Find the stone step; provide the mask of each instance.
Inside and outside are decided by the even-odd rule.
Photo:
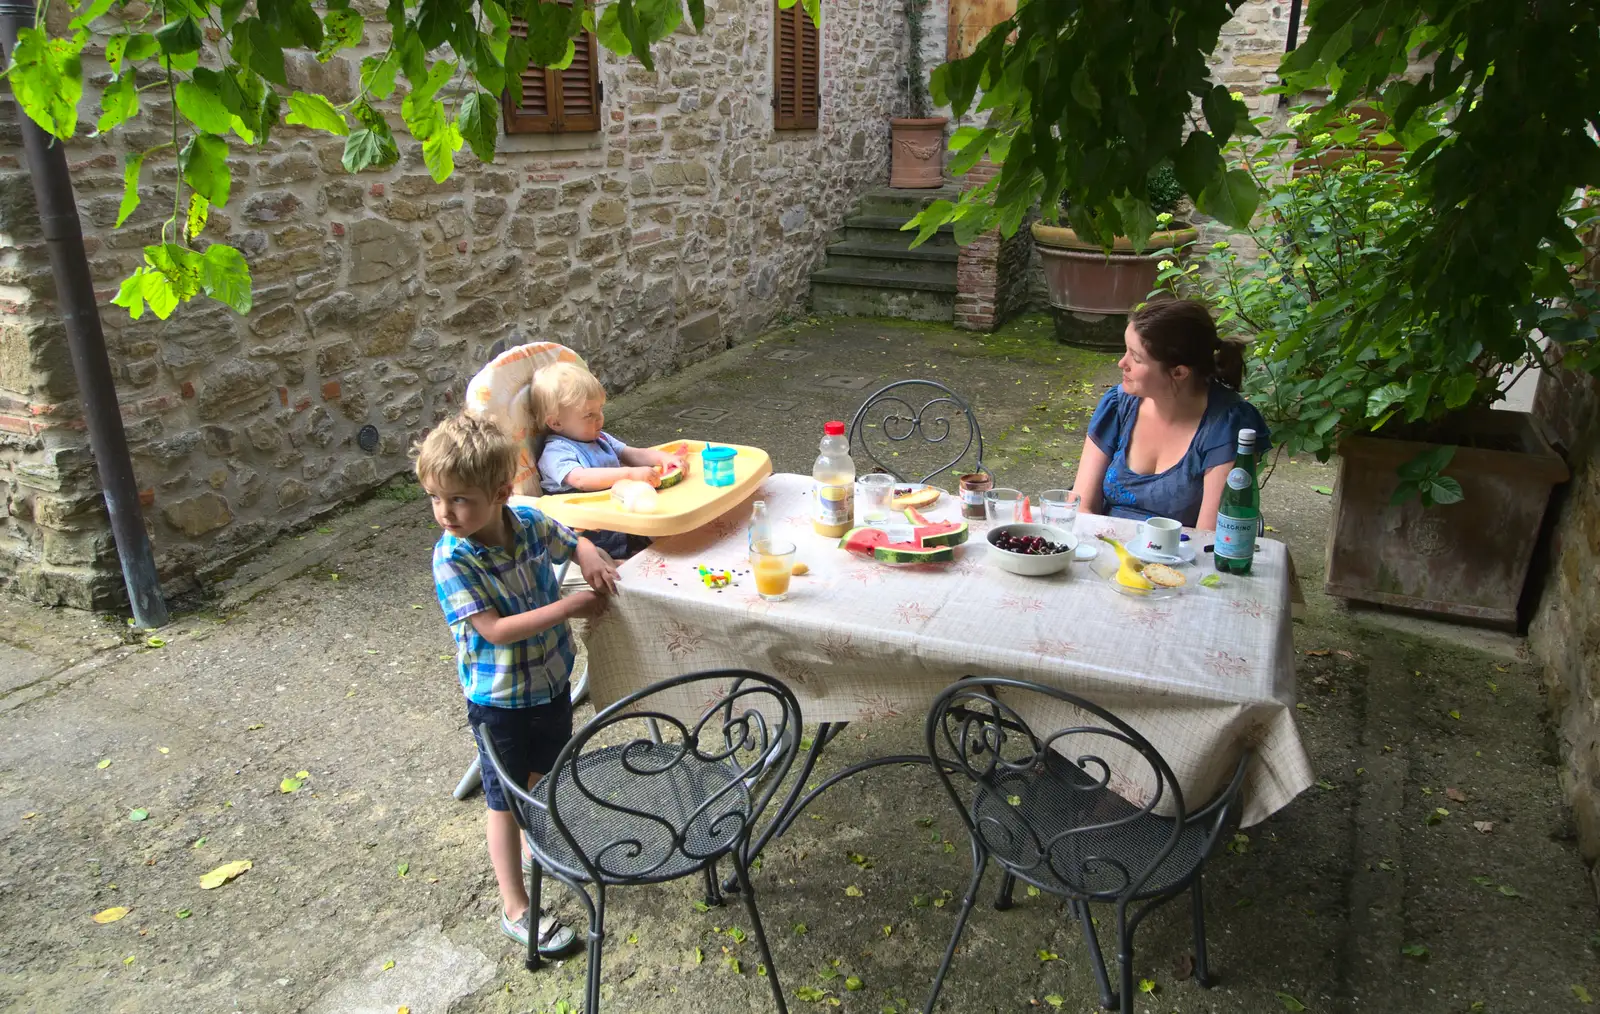
[[[846,218],[843,229],[843,240],[848,243],[908,249],[918,233],[914,231],[902,231],[901,227],[910,218],[857,214]],[[941,227],[917,249],[941,248],[956,249],[953,227],[947,225]]]
[[[897,217],[902,222],[911,218],[935,200],[958,201],[961,195],[961,189],[951,186],[925,190],[909,190],[881,187],[871,189],[862,196],[857,212],[863,215]]]
[[[922,276],[943,281],[955,281],[959,250],[954,247],[921,247],[911,251],[901,246],[859,242],[845,242],[832,245],[827,250],[827,269],[839,268],[857,272],[885,272]]]
[[[831,268],[813,273],[810,300],[811,309],[816,313],[849,316],[880,317],[947,323],[954,320],[955,284],[937,289],[865,284],[858,276],[859,272],[840,272],[845,277],[830,276]]]

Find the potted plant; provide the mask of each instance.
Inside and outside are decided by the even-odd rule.
[[[1224,155],[1256,179],[1265,213],[1248,232],[1256,248],[1244,256],[1227,241],[1214,242],[1200,261],[1180,265],[1170,250],[1158,281],[1219,306],[1219,324],[1252,339],[1256,363],[1246,377],[1246,393],[1268,419],[1278,454],[1340,455],[1325,586],[1335,596],[1511,627],[1518,623],[1518,604],[1551,489],[1567,479],[1567,468],[1526,413],[1488,410],[1518,371],[1547,365],[1551,356],[1534,337],[1509,342],[1434,330],[1431,317],[1407,317],[1399,328],[1362,328],[1363,315],[1396,269],[1398,242],[1411,234],[1427,209],[1403,151],[1388,163],[1359,148],[1342,155],[1333,150],[1353,141],[1326,131],[1298,138],[1307,113],[1299,111],[1288,128],[1250,149],[1231,143]],[[1573,308],[1546,306],[1540,326],[1556,345],[1588,327]],[[1298,173],[1283,173],[1287,158],[1306,166]],[[1593,219],[1591,210],[1568,209],[1577,220]]]
[[[891,118],[891,187],[906,189],[931,189],[943,185],[946,117],[932,115],[921,52],[923,38],[922,25],[928,0],[907,0],[905,7],[908,31],[907,77],[910,117]]]
[[[1164,162],[1151,171],[1146,182],[1148,198],[1159,228],[1138,251],[1129,239],[1118,236],[1111,251],[1106,251],[1097,241],[1080,237],[1070,226],[1035,222],[1031,228],[1036,248],[1042,261],[1051,305],[1060,313],[1124,315],[1145,299],[1156,283],[1160,260],[1196,241],[1198,234],[1186,220],[1176,217],[1185,195],[1170,163]],[[1115,345],[1121,345],[1121,327],[1116,328]]]

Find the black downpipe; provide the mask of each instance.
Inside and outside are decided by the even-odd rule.
[[[1286,55],[1297,48],[1301,16],[1302,0],[1291,0],[1290,4],[1287,36],[1285,50]],[[1288,105],[1289,98],[1287,94],[1280,94],[1278,104],[1280,108]]]
[[[149,629],[166,625],[169,618],[143,519],[127,444],[63,145],[36,125],[18,106],[26,165],[31,178],[57,290],[57,306],[62,315],[86,424],[136,626]],[[32,0],[0,0],[0,40],[8,65],[21,29],[35,27],[35,8]]]

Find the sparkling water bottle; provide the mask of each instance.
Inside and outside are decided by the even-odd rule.
[[[1238,438],[1235,462],[1227,477],[1217,515],[1214,560],[1216,569],[1221,572],[1242,575],[1250,573],[1261,514],[1257,476],[1256,434],[1253,429],[1240,429]]]

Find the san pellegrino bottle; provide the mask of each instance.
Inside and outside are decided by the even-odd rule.
[[[772,528],[767,506],[764,501],[756,501],[752,506],[752,512],[748,532],[748,549],[753,557],[756,544],[772,541]]]
[[[1250,573],[1261,514],[1257,473],[1256,434],[1253,429],[1240,429],[1238,438],[1235,462],[1227,477],[1217,515],[1214,554],[1215,567],[1219,572],[1241,575]]]

